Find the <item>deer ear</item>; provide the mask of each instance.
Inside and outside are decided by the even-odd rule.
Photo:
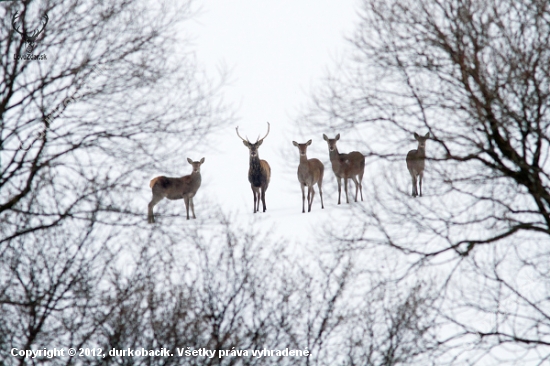
[[[200,161],[201,164],[203,164],[205,160],[204,156]]]
[[[323,134],[323,139],[326,141],[328,141],[328,136],[327,138],[326,134]]]
[[[187,161],[191,164],[194,162],[189,158],[187,158]]]
[[[419,135],[415,132],[414,133],[414,137],[417,141],[419,139]]]
[[[337,134],[335,138],[335,140],[339,140],[340,138],[340,134]]]
[[[430,137],[430,133],[429,132],[423,137],[428,138]]]
[[[311,138],[306,144],[307,146],[311,145],[312,141]]]
[[[298,146],[298,143],[296,141],[292,141],[292,142],[294,146]]]
[[[263,142],[263,140],[260,140],[256,143],[258,144],[257,147],[261,146]]]
[[[249,143],[243,140],[243,144],[247,147],[249,147]]]

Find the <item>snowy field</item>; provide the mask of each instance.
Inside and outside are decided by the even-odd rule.
[[[287,237],[289,241],[306,240],[316,233],[325,220],[335,220],[347,206],[337,207],[336,181],[329,161],[327,145],[320,134],[315,136],[301,135],[296,121],[301,109],[310,102],[312,89],[320,85],[321,80],[350,47],[344,38],[352,34],[357,19],[355,1],[338,1],[263,2],[249,1],[228,2],[206,0],[196,17],[186,24],[187,32],[193,38],[199,64],[204,66],[208,74],[215,75],[221,67],[229,70],[229,85],[223,89],[224,101],[236,108],[235,125],[218,132],[208,143],[213,147],[199,151],[189,151],[188,156],[195,160],[205,157],[207,162],[201,167],[202,185],[195,199],[196,211],[199,218],[205,198],[248,222],[252,215],[253,197],[247,177],[249,157],[248,151],[236,134],[235,127],[239,126],[240,133],[254,142],[258,135],[264,136],[267,130],[267,122],[271,123],[271,131],[259,150],[260,158],[268,161],[272,170],[271,181],[266,196],[267,212],[257,214],[263,226]],[[298,149],[291,144],[293,140],[302,143],[310,139],[314,140],[308,151],[308,158],[318,158],[325,164],[324,197],[325,209],[321,210],[319,193],[317,187],[312,212],[303,214],[301,193],[296,174],[299,161]],[[185,160],[182,156],[182,164],[163,174],[177,176],[189,174],[190,166]],[[166,205],[177,205],[183,216],[185,212],[183,201],[169,202],[165,200],[154,209],[161,214]],[[339,146],[341,153],[355,149],[343,133]],[[150,197],[150,191],[145,188],[143,200],[144,208]],[[327,130],[326,134],[331,138],[340,132]],[[350,194],[356,188],[350,182]],[[369,180],[367,171],[364,180]]]

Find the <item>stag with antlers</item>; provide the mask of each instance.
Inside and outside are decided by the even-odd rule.
[[[36,39],[45,28],[47,24],[49,19],[46,13],[42,17],[42,26],[38,29],[36,29],[29,34],[26,31],[24,23],[23,26],[23,31],[20,31],[17,25],[17,21],[19,18],[19,14],[17,11],[12,18],[12,23],[13,29],[23,37],[23,41],[27,44],[26,51],[27,54],[31,54],[36,46]]]
[[[254,208],[253,212],[255,213],[259,211],[260,197],[263,205],[263,212],[266,212],[265,194],[270,181],[271,169],[267,161],[263,160],[260,160],[258,150],[261,145],[270,132],[270,125],[267,121],[268,129],[266,135],[260,139],[259,136],[255,143],[251,143],[248,138],[244,139],[238,132],[238,126],[236,129],[238,137],[242,139],[244,145],[248,147],[250,156],[248,178],[249,182],[250,182],[254,197]]]

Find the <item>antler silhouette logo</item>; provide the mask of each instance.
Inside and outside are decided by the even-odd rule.
[[[46,13],[42,17],[42,25],[40,29],[36,29],[29,34],[26,31],[23,24],[23,31],[20,31],[16,23],[19,18],[18,11],[12,16],[12,23],[13,29],[23,37],[23,41],[27,44],[26,51],[27,54],[31,54],[36,46],[36,42],[35,42],[37,38],[44,29],[48,22],[48,17]]]

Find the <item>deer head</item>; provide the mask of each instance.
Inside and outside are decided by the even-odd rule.
[[[204,163],[205,159],[204,157],[199,161],[193,161],[192,159],[188,158],[187,159],[188,163],[192,165],[193,169],[192,173],[200,173],[200,166]]]
[[[23,37],[23,41],[27,44],[26,53],[32,53],[36,45],[36,40],[39,35],[45,28],[47,24],[49,19],[46,13],[42,17],[42,25],[38,30],[38,28],[33,31],[29,34],[27,33],[23,23],[23,31],[20,31],[17,25],[17,21],[19,18],[19,14],[17,11],[12,18],[12,23],[13,29]]]
[[[293,145],[297,147],[298,147],[300,156],[307,156],[307,147],[311,145],[312,141],[311,139],[305,143],[301,144],[296,142],[297,141],[293,141]]]
[[[340,134],[337,134],[334,139],[330,139],[326,136],[328,135],[323,134],[323,138],[328,144],[329,151],[332,151],[330,152],[337,150],[336,143],[337,145],[337,142],[340,138]]]
[[[238,131],[238,127],[236,127],[236,130],[238,137],[242,139],[244,145],[249,148],[250,156],[254,158],[258,156],[258,150],[261,145],[263,141],[268,135],[270,131],[270,126],[269,122],[267,122],[268,128],[266,135],[262,138],[260,140],[259,136],[255,143],[251,143],[248,138],[249,137],[244,138],[240,135]]]
[[[418,148],[421,149],[425,149],[426,144],[426,140],[428,140],[430,136],[429,131],[426,135],[422,136],[418,135],[415,131],[414,136],[414,137],[418,142]]]

